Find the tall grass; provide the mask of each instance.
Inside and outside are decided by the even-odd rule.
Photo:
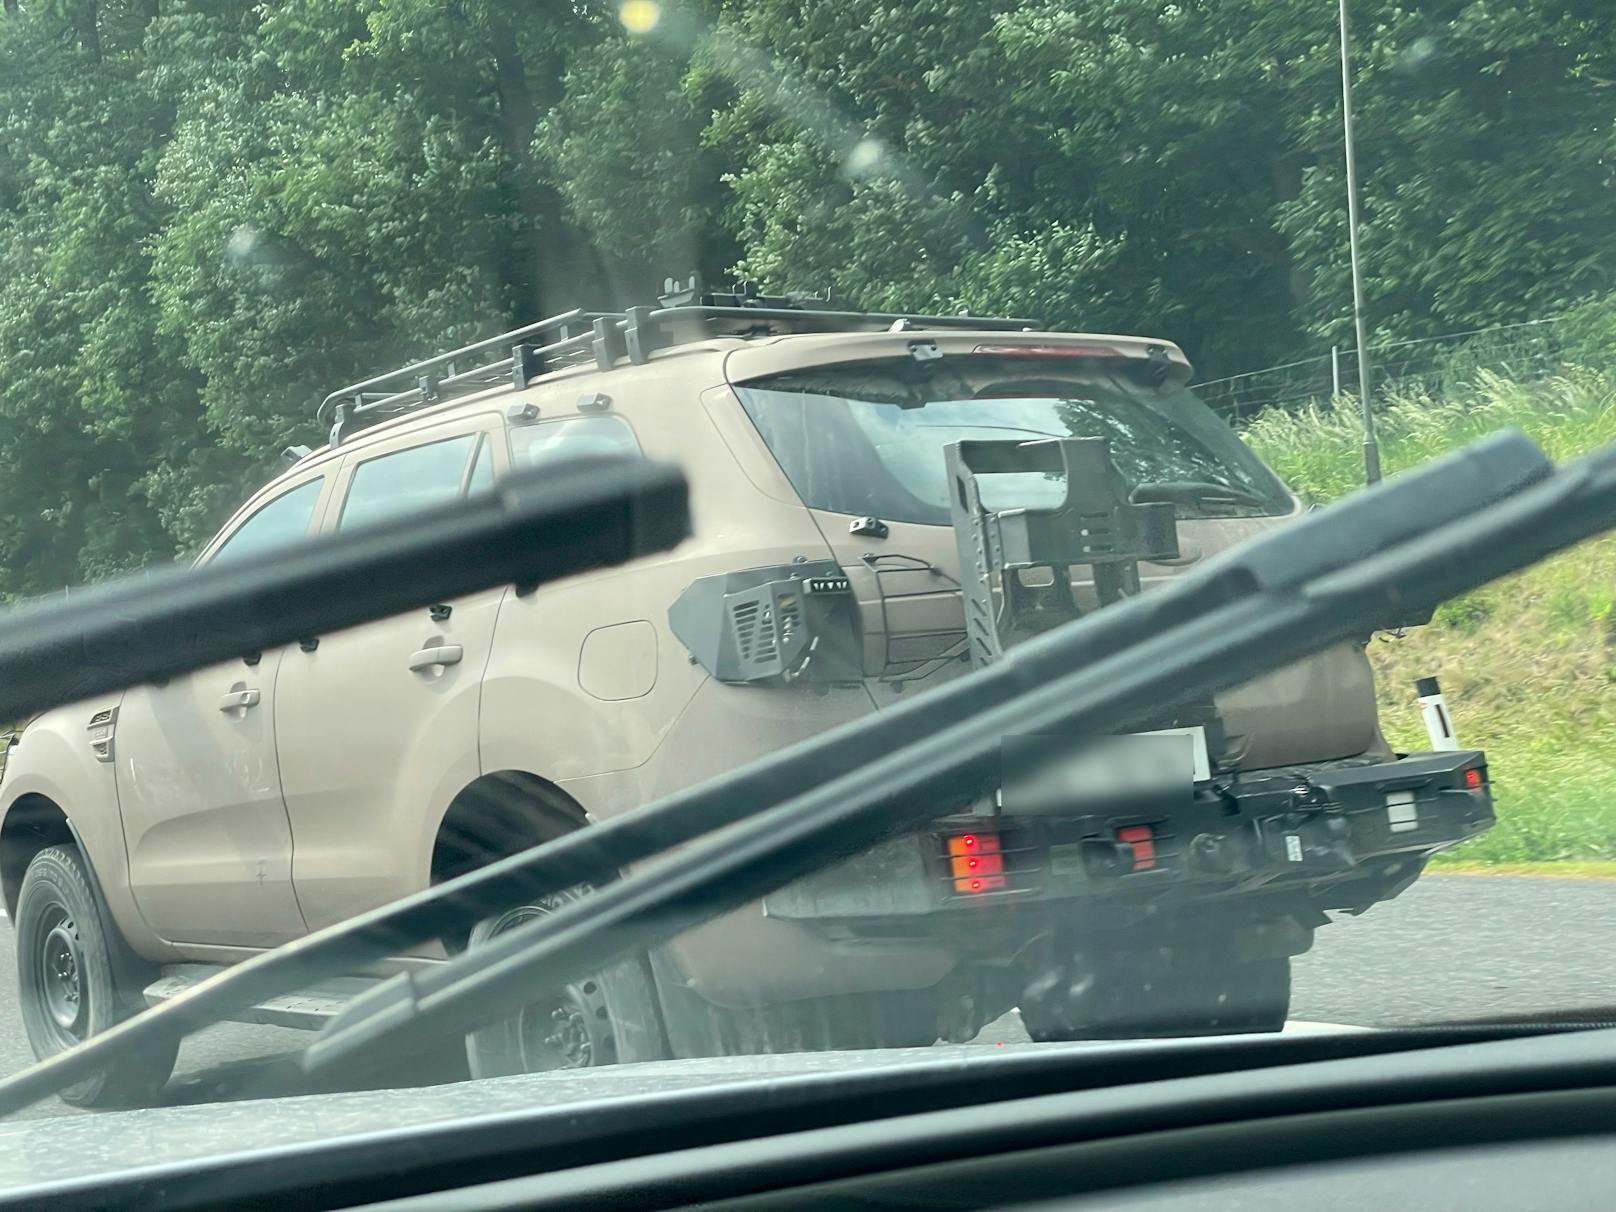
[[[1500,816],[1495,830],[1455,852],[1456,858],[1495,862],[1616,858],[1616,535],[1605,535],[1440,607],[1432,623],[1399,637],[1378,637],[1369,648],[1377,673],[1383,725],[1394,746],[1422,749],[1426,744],[1414,705],[1413,680],[1426,674],[1441,677],[1462,743],[1486,749]],[[1485,372],[1440,398],[1418,393],[1388,398],[1377,411],[1377,433],[1387,474],[1408,468],[1505,426],[1521,429],[1558,462],[1616,440],[1616,374],[1573,368],[1539,382],[1518,382]],[[1297,491],[1323,503],[1362,484],[1361,429],[1355,403],[1342,401],[1289,414],[1265,413],[1248,426],[1244,436]]]

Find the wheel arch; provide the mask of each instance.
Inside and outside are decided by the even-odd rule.
[[[579,803],[547,778],[522,770],[506,770],[480,775],[452,798],[433,835],[429,871],[431,883],[435,884],[587,826],[590,817]]]
[[[76,830],[62,807],[49,797],[39,793],[26,793],[10,805],[0,826],[0,891],[8,917],[15,919],[19,891],[29,863],[38,852],[53,845],[71,845],[77,847],[89,873],[99,908],[104,912],[105,906],[88,857]]]
[[[143,989],[154,971],[153,965],[135,953],[125,938],[108,903],[92,857],[72,819],[54,799],[41,793],[31,792],[20,796],[10,805],[0,826],[0,891],[8,918],[15,922],[20,890],[29,865],[37,853],[52,846],[71,846],[79,856],[108,950],[117,987],[133,994]]]
[[[432,849],[431,876],[433,884],[587,827],[592,819],[582,805],[553,782],[526,770],[505,770],[480,776],[455,796],[437,828]],[[651,964],[646,956],[630,957],[598,974],[611,1013],[619,1060],[659,1060],[670,1056],[664,1010]],[[444,942],[456,951],[466,945],[470,928]]]

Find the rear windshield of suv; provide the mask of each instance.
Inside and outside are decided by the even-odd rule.
[[[743,406],[800,496],[811,508],[896,521],[944,525],[951,523],[944,447],[960,440],[1104,437],[1130,490],[1142,484],[1195,483],[1233,488],[1243,500],[1179,504],[1179,516],[1284,514],[1293,504],[1283,485],[1219,418],[1182,385],[1148,386],[1107,368],[1103,362],[1055,357],[963,355],[920,364],[909,358],[830,365],[754,380],[735,387]],[[990,476],[981,482],[984,504],[992,509],[1056,506],[1065,492],[1062,483],[1040,473]]]

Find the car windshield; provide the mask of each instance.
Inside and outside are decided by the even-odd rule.
[[[1616,5],[1587,0],[593,0],[539,5],[511,0],[0,0],[0,1141],[4,1190],[245,1150],[281,1150],[263,1172],[293,1176],[321,1141],[575,1105],[664,1136],[613,1102],[722,1083],[800,1089],[799,1076],[1011,1058],[1182,1040],[1435,1026],[1610,1021],[1616,985],[1616,536],[1564,467],[1616,443]],[[1486,528],[1534,484],[1570,502],[1506,533]]]
[[[1115,373],[1071,374],[1059,359],[980,356],[950,359],[942,372],[917,382],[911,361],[822,368],[742,383],[736,393],[798,493],[809,506],[835,512],[944,526],[951,520],[945,447],[959,441],[1058,438],[1102,438],[1129,488],[1156,483],[1203,483],[1211,491],[1185,502],[1189,512],[1203,513],[1217,507],[1219,487],[1238,490],[1236,512],[1288,513],[1290,499],[1271,471],[1186,388],[1136,384]],[[1062,478],[1034,471],[993,476],[983,484],[983,501],[989,508],[1056,508],[1065,498]]]

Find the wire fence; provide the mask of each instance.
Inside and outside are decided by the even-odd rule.
[[[1406,391],[1417,387],[1436,392],[1449,385],[1466,381],[1483,369],[1526,380],[1551,377],[1563,364],[1564,344],[1561,320],[1550,318],[1528,322],[1371,346],[1371,392]],[[1194,385],[1195,392],[1213,409],[1234,422],[1247,420],[1266,408],[1295,406],[1305,402],[1359,394],[1359,372],[1356,348],[1334,348],[1326,354]]]

